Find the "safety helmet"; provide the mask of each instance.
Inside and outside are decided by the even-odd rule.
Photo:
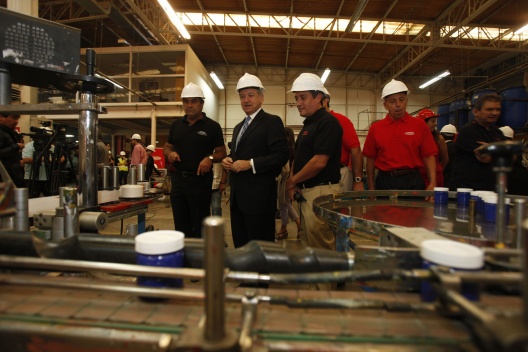
[[[440,133],[452,134],[456,134],[457,132],[456,127],[454,125],[450,124],[445,124],[440,131]]]
[[[385,85],[382,91],[382,95],[381,98],[383,99],[390,95],[398,93],[404,92],[407,94],[411,93],[410,92],[407,87],[403,82],[392,79],[390,82]]]
[[[512,128],[508,126],[504,126],[499,128],[502,132],[505,137],[513,139],[514,137],[514,132]]]
[[[319,91],[324,94],[329,93],[324,86],[322,81],[320,77],[312,73],[302,73],[293,83],[290,92],[309,91]]]
[[[133,134],[131,138],[133,140],[141,140],[141,136],[138,134]]]
[[[125,156],[126,155],[125,151],[121,151],[120,154],[121,156]]]
[[[246,73],[239,79],[235,90],[238,92],[242,89],[247,88],[257,88],[264,92],[265,90],[260,80],[257,76]]]
[[[416,116],[416,117],[425,121],[426,120],[430,118],[438,116],[434,113],[434,112],[429,109],[422,109]]]
[[[152,145],[148,145],[146,148],[146,149],[154,152],[155,151],[155,147]]]
[[[201,88],[197,85],[191,82],[190,82],[182,89],[181,98],[198,98],[205,99],[204,94]]]
[[[331,98],[331,95],[327,89],[323,86],[323,93],[326,99],[327,98]]]

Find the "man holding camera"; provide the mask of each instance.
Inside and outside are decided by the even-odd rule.
[[[337,119],[324,109],[323,103],[325,88],[321,80],[317,75],[309,73],[302,73],[293,83],[291,92],[295,93],[295,100],[300,115],[305,118],[304,125],[298,136],[296,143],[292,177],[287,180],[286,185],[287,194],[290,198],[300,202],[302,227],[306,235],[301,239],[311,247],[323,248],[335,250],[335,237],[329,227],[317,218],[312,209],[313,201],[317,196],[340,192],[340,171],[341,143],[343,131]]]
[[[15,129],[19,121],[20,115],[7,114],[9,115],[1,114],[0,117],[0,159],[10,177],[16,186],[16,187],[21,188],[25,186],[23,170],[23,164],[21,151],[25,147],[22,139]]]

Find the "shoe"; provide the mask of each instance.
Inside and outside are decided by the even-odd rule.
[[[297,236],[297,240],[301,240],[302,236],[303,230],[301,227],[299,230],[298,228]]]
[[[284,240],[288,238],[288,234],[287,230],[282,230],[284,231],[281,231],[277,233],[276,232],[275,238],[277,241],[280,240]]]

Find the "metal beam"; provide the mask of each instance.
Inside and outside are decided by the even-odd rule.
[[[389,6],[385,12],[381,20],[380,20],[369,34],[367,38],[367,39],[371,39],[374,35],[376,31],[382,23],[387,17],[394,7],[395,7],[399,0],[393,0],[393,2]],[[367,45],[369,43],[364,43],[360,50],[358,50],[358,51],[352,60],[350,61],[348,66],[346,67],[345,72],[347,72],[354,63],[355,61],[363,51]]]
[[[321,61],[326,51],[326,48],[329,42],[327,39],[324,44],[315,67],[315,69],[318,69]],[[327,37],[331,37],[333,33],[333,28],[338,25],[337,24],[337,20],[334,20],[330,26],[330,29],[328,33]],[[341,10],[344,4],[345,0],[341,0],[341,2],[338,9],[336,15],[336,19],[340,14]],[[368,2],[368,0],[362,0],[364,3]]]
[[[513,41],[509,41],[512,45],[509,47],[481,47],[476,45],[437,43],[420,42],[405,40],[409,38],[409,36],[405,36],[402,40],[384,40],[380,34],[380,39],[350,38],[341,38],[333,37],[329,38],[325,37],[316,37],[308,35],[294,34],[289,35],[281,34],[269,34],[230,32],[218,32],[214,33],[199,31],[188,31],[192,35],[209,35],[235,37],[251,37],[274,38],[285,39],[308,40],[327,41],[325,40],[336,41],[342,43],[346,42],[353,43],[381,44],[386,45],[395,45],[399,46],[406,45],[413,47],[426,46],[442,48],[478,50],[520,52],[528,52],[528,48],[527,44]],[[424,37],[425,33],[421,36]]]
[[[250,16],[249,11],[247,5],[246,0],[243,0],[244,10],[246,14],[246,24],[247,32],[251,34],[252,27],[250,24],[250,20],[251,14]],[[253,39],[254,38],[250,36],[250,42],[252,50],[254,62],[255,62],[255,66],[258,70],[258,62],[256,54],[255,45]]]
[[[146,28],[153,37],[155,37],[160,44],[164,44],[168,45],[172,44],[158,31],[158,29],[147,15],[154,10],[146,7],[153,5],[149,2],[141,1],[138,2],[142,5],[141,9],[139,5],[133,0],[126,0],[126,2],[135,14],[147,28]]]
[[[449,41],[451,36],[467,24],[471,22],[487,9],[500,0],[459,0],[451,5],[448,12],[446,11],[435,21],[436,25],[430,29],[432,34],[437,27],[440,31],[437,39],[434,34],[430,38],[433,42],[429,45],[425,45],[427,32],[423,29],[420,34],[415,40],[420,40],[421,45],[414,48],[407,47],[403,51],[408,55],[401,55],[382,69],[378,74],[382,82],[388,81],[392,78],[396,78],[424,58],[435,49],[439,47],[447,41]],[[455,22],[457,24],[448,29],[447,28]],[[505,51],[502,47],[501,51]]]
[[[226,65],[229,65],[229,63],[226,57],[223,49],[220,43],[215,35],[213,33],[213,38],[217,46],[217,47],[221,54],[223,58]],[[214,33],[214,29],[212,23],[213,23],[209,17],[210,16],[205,16],[208,26],[210,30],[210,31]],[[204,8],[200,0],[196,0],[198,5],[203,12],[204,10]]]

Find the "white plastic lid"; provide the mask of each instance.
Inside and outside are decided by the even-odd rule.
[[[449,188],[445,187],[434,187],[434,191],[448,192],[449,190]]]
[[[457,192],[465,193],[469,193],[473,191],[473,189],[469,188],[457,188]]]
[[[135,251],[138,253],[148,255],[160,255],[172,253],[180,250],[184,248],[184,235],[182,232],[169,230],[161,230],[159,231],[146,232],[135,237]]]
[[[483,200],[485,203],[496,204],[497,204],[498,200],[498,197],[494,195],[488,195],[484,197]]]
[[[477,247],[468,244],[447,240],[427,240],[422,242],[420,254],[422,258],[433,263],[450,267],[457,269],[478,269],[482,268],[484,261],[483,252]]]

